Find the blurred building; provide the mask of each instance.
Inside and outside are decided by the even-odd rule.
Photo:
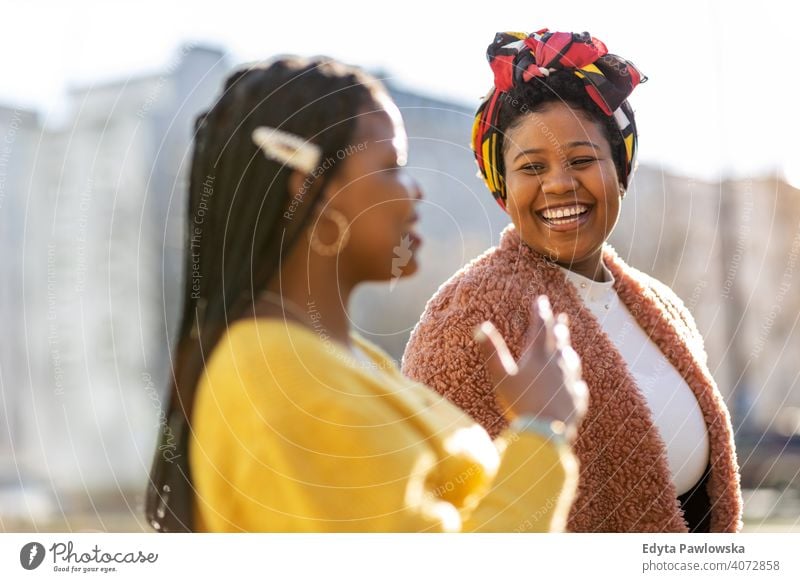
[[[162,400],[169,371],[169,348],[180,303],[185,172],[187,166],[195,114],[213,101],[230,67],[223,51],[186,45],[162,73],[72,89],[68,96],[68,120],[57,128],[42,127],[34,113],[0,109],[0,134],[13,139],[5,158],[0,215],[7,258],[3,265],[2,318],[15,340],[6,342],[0,356],[3,399],[0,408],[10,430],[0,433],[0,514],[7,519],[18,514],[33,517],[40,512],[68,512],[74,498],[85,500],[98,490],[142,489],[152,458],[155,438],[163,412]]]
[[[48,356],[46,329],[42,329],[47,318],[31,314],[23,308],[27,296],[44,303],[48,295],[47,250],[43,232],[29,232],[25,218],[41,216],[46,204],[42,196],[43,185],[33,172],[37,157],[42,153],[41,120],[34,111],[0,106],[0,241],[4,250],[0,264],[0,316],[6,336],[0,355],[0,477],[0,515],[7,515],[20,501],[19,497],[11,497],[9,492],[18,490],[21,479],[37,468],[35,460],[23,443],[36,443],[38,438],[34,386],[52,395],[55,385]],[[21,273],[35,268],[39,274],[37,281],[25,281]]]

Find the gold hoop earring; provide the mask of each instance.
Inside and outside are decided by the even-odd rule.
[[[312,250],[321,256],[330,257],[338,255],[348,242],[350,237],[350,233],[348,221],[344,214],[337,210],[330,208],[322,212],[318,218],[326,217],[336,224],[338,231],[336,241],[326,244],[321,241],[318,236],[318,229],[314,227],[307,231],[308,240]]]

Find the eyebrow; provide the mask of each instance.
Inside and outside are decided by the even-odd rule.
[[[581,146],[587,146],[591,147],[595,149],[602,149],[598,145],[590,141],[573,141],[564,145],[568,149]],[[529,148],[519,153],[514,159],[515,162],[521,157],[525,155],[532,154],[540,153],[544,151],[543,149],[539,148]]]

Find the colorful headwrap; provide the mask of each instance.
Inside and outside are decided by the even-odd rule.
[[[635,166],[637,138],[633,112],[626,99],[638,84],[647,80],[632,63],[618,56],[608,53],[605,44],[588,33],[549,32],[546,28],[532,34],[509,32],[496,33],[494,42],[487,48],[487,58],[494,75],[494,85],[477,110],[472,131],[472,146],[481,175],[500,206],[505,210],[506,194],[504,179],[497,164],[501,156],[502,137],[496,126],[502,95],[514,88],[537,78],[543,81],[553,72],[561,70],[571,71],[582,80],[587,94],[607,116],[613,116],[623,136],[624,158],[626,163],[622,186],[627,187],[630,174]]]

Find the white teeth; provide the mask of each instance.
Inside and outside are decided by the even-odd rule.
[[[543,217],[549,220],[575,216],[583,213],[588,210],[588,206],[580,204],[574,206],[557,208],[558,209],[545,209],[542,213]]]

